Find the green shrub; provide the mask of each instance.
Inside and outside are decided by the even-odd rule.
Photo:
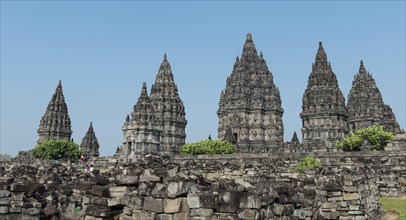
[[[37,145],[31,152],[34,157],[39,158],[51,159],[70,158],[79,158],[82,153],[78,145],[74,143],[67,140],[49,140]]]
[[[305,171],[306,170],[312,170],[315,168],[320,168],[322,167],[321,162],[315,159],[314,157],[306,156],[306,157],[300,160],[296,166],[296,171],[303,174]]]
[[[231,144],[226,141],[212,140],[204,140],[195,143],[185,144],[181,149],[181,153],[184,154],[194,155],[205,154],[231,154],[235,152],[235,146]]]
[[[359,151],[364,139],[368,140],[374,150],[384,150],[385,146],[393,140],[394,136],[392,133],[384,131],[382,126],[373,126],[365,129],[361,129],[357,131],[354,133],[350,133],[350,135],[342,141],[336,143],[336,147],[344,151]]]

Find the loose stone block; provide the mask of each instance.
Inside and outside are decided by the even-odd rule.
[[[327,191],[323,190],[318,190],[316,189],[315,191],[317,195],[326,196],[327,196]]]
[[[0,214],[5,214],[9,212],[8,206],[0,206]]]
[[[0,205],[6,205],[6,206],[10,204],[10,200],[11,201],[9,197],[4,197],[6,198],[0,198]]]
[[[173,215],[169,214],[160,214],[154,219],[157,220],[173,220]]]
[[[34,215],[38,215],[41,211],[41,208],[23,208],[22,210],[22,214]]]
[[[126,186],[117,186],[113,187],[110,187],[109,190],[110,197],[114,198],[117,197],[123,197],[124,195],[125,194],[129,192],[129,188]]]
[[[6,190],[0,190],[0,198],[7,197],[9,197],[10,193],[10,191]]]
[[[133,210],[132,209],[125,206],[123,209],[123,213],[130,216],[131,214],[132,216]]]
[[[193,193],[189,193],[187,196],[187,203],[190,209],[191,208],[200,208],[200,199],[198,194]]]
[[[149,212],[142,210],[134,210],[133,213],[133,220],[155,220],[156,214],[153,212]]]
[[[255,195],[251,195],[241,198],[240,203],[240,208],[247,209],[260,209],[261,207],[261,201],[259,197]]]
[[[255,220],[256,218],[257,212],[254,210],[250,209],[246,209],[244,210],[238,214],[239,219],[251,220]]]
[[[345,201],[350,200],[355,200],[359,199],[359,197],[358,193],[344,193],[343,196]]]
[[[284,206],[281,204],[275,203],[273,209],[272,209],[275,214],[280,216],[281,215],[283,214],[284,210]]]
[[[121,185],[134,185],[138,184],[138,176],[130,175],[128,175],[120,174],[116,176],[115,181],[116,185],[120,186]]]
[[[189,214],[189,212],[182,212],[178,213],[174,213],[173,216],[173,220],[188,220],[190,219]]]
[[[144,170],[144,173],[141,175],[140,176],[139,181],[142,182],[158,182],[160,181],[160,177],[156,176],[157,175],[152,175],[149,170]]]
[[[151,211],[157,213],[163,213],[164,211],[164,200],[162,199],[157,199],[150,197],[146,197],[144,200],[144,210],[149,211]]]
[[[179,212],[181,205],[182,199],[178,198],[179,199],[164,199],[164,213],[174,213]]]
[[[193,216],[199,216],[208,217],[213,215],[213,210],[211,209],[207,209],[202,208],[198,209],[191,209],[190,215]]]

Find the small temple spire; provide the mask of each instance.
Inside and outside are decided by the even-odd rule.
[[[98,157],[99,155],[99,150],[100,146],[98,142],[98,140],[95,134],[92,123],[91,121],[87,132],[83,138],[81,143],[80,145],[81,149],[83,149],[85,154],[89,157],[88,158]]]
[[[127,124],[128,123],[130,122],[130,117],[128,113],[125,120]]]
[[[164,55],[163,62],[168,62],[167,59],[167,54],[165,52]]]
[[[294,131],[293,136],[291,140],[291,143],[299,144],[300,143],[297,135],[296,131]]]

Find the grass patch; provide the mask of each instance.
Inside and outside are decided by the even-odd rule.
[[[406,220],[406,198],[403,199],[399,198],[391,198],[383,197],[380,199],[382,207],[385,211],[386,212],[396,212],[400,214],[400,216],[396,219],[399,220]]]

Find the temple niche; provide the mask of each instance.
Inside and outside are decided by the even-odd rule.
[[[274,84],[272,74],[269,70],[262,54],[258,55],[250,33],[248,33],[243,48],[241,58],[237,57],[231,74],[227,79],[225,90],[221,92],[218,113],[218,133],[219,139],[225,140],[236,144],[237,151],[242,152],[264,152],[277,151],[279,147],[283,145],[283,121],[282,123],[283,110],[279,90]]]
[[[375,125],[380,125],[384,127],[384,130],[397,134],[401,132],[399,125],[393,112],[389,105],[385,105],[380,91],[376,85],[371,73],[367,72],[362,60],[361,60],[358,73],[354,77],[351,89],[348,96],[348,109],[349,115],[348,122],[349,130],[353,132],[357,130],[366,128]]]
[[[330,62],[328,62],[327,57],[321,42],[320,41],[315,61],[312,66],[312,70],[308,79],[308,84],[303,96],[302,103],[302,111],[300,114],[302,121],[302,134],[303,138],[302,143],[304,147],[311,151],[336,151],[335,142],[340,140],[346,136],[348,132],[347,120],[348,118],[348,112],[345,103],[345,99],[339,88],[336,76],[332,70]]]
[[[56,90],[51,99],[47,107],[46,111],[44,115],[41,119],[39,127],[37,131],[38,133],[38,139],[37,143],[40,144],[48,140],[63,140],[65,139],[70,141],[72,133],[70,117],[69,117],[67,105],[64,98],[61,81],[59,81]]]

